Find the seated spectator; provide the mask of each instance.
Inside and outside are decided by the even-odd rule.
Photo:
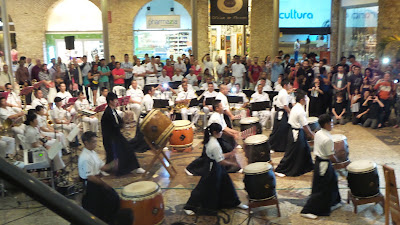
[[[339,124],[343,125],[346,123],[345,121],[346,105],[343,96],[344,95],[340,92],[336,94],[336,100],[332,108],[333,120],[333,122],[335,125],[341,123]]]
[[[359,124],[364,124],[368,117],[369,108],[367,102],[368,104],[368,97],[370,96],[370,92],[371,91],[367,90],[363,93],[361,100],[360,98],[359,103],[361,104],[359,110],[352,119],[352,123],[355,125]]]
[[[384,106],[384,105],[377,96],[373,95],[372,95],[367,98],[367,99],[363,104],[363,106],[368,106],[369,111],[368,114],[366,121],[363,124],[364,127],[370,127],[374,129],[379,128],[381,127],[381,123],[379,121],[379,117],[380,113],[382,113]]]

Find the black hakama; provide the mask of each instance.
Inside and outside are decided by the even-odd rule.
[[[274,120],[274,124],[272,132],[269,137],[269,142],[272,150],[276,152],[285,152],[287,143],[287,135],[289,131],[288,116],[287,112],[282,109],[280,109],[276,111]],[[283,114],[281,120],[278,120],[278,115],[280,111],[283,111]]]
[[[128,147],[133,149],[136,152],[142,153],[148,151],[150,148],[147,143],[144,139],[144,135],[140,130],[140,126],[141,125],[137,124],[136,133],[134,138],[128,141]]]
[[[301,212],[303,214],[313,214],[319,216],[329,216],[331,212],[331,207],[341,202],[341,198],[339,193],[338,184],[338,179],[335,171],[330,161],[316,157],[314,171],[312,188],[312,192],[308,200]],[[328,162],[328,167],[324,175],[320,177],[320,163],[324,161]]]
[[[216,215],[219,209],[228,208],[232,208],[238,206],[240,202],[233,184],[231,179],[223,166],[222,166],[214,160],[212,160],[206,156],[207,161],[209,170],[201,178],[199,182],[195,188],[192,192],[190,197],[184,208],[184,209],[193,211],[197,214],[204,215]],[[210,167],[210,163],[212,163],[211,170]]]
[[[227,153],[233,150],[237,145],[237,144],[234,138],[231,136],[224,134],[223,133],[222,138],[227,146],[225,149],[222,143],[219,141],[223,150],[223,153]],[[227,125],[227,127],[232,129],[232,123],[229,117],[225,114],[224,115],[224,119]]]
[[[288,145],[287,143],[285,154],[275,171],[276,172],[284,174],[288,176],[299,176],[308,172],[312,170],[314,165],[312,161],[311,155],[310,148],[307,142],[307,138],[303,129],[298,129],[298,137],[295,143],[292,132],[297,129],[291,128],[287,136]]]

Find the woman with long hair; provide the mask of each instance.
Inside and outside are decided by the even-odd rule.
[[[92,91],[93,95],[93,105],[96,105],[97,89],[98,91],[99,81],[100,73],[98,69],[98,64],[93,64],[92,68],[88,73],[88,78],[90,83],[90,87]]]
[[[235,164],[225,159],[220,145],[217,139],[222,136],[222,126],[217,123],[213,123],[205,130],[203,143],[205,148],[206,158],[208,160],[209,168],[207,172],[203,175],[195,188],[192,192],[190,197],[184,208],[185,213],[188,215],[201,214],[212,215],[216,215],[219,209],[237,207],[244,209],[248,209],[248,206],[241,204],[231,179],[223,166],[235,166]]]

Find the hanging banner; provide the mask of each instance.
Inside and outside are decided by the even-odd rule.
[[[211,8],[210,17],[210,24],[213,25],[248,25],[248,0],[210,0]]]
[[[180,28],[180,15],[147,15],[146,18],[146,28],[149,29],[176,28]]]

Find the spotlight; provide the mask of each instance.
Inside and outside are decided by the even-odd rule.
[[[385,58],[383,58],[382,63],[384,64],[388,64],[390,61],[391,60],[387,57]]]

